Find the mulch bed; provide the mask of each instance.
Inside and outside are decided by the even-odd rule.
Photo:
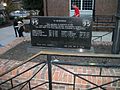
[[[9,21],[3,24],[0,24],[0,28],[5,28],[3,27],[11,26],[12,25],[12,21]]]
[[[12,60],[23,60],[27,59],[31,56],[35,54],[40,50],[44,50],[42,48],[36,46],[32,46],[30,41],[23,41],[23,42],[17,45],[6,52],[4,54],[0,55],[0,58]],[[96,42],[92,44],[92,46],[94,49],[94,53],[100,53],[105,54],[103,53],[110,54],[111,52],[111,43],[107,42],[99,43],[101,42]],[[36,48],[40,48],[39,50],[35,52],[35,48],[38,49]],[[49,49],[52,47],[48,48]]]
[[[1,55],[0,56],[1,59],[14,60],[18,61],[22,61],[26,60],[32,56],[36,54],[40,51],[45,50],[52,50],[56,48],[50,47],[44,47],[32,46],[30,41],[23,41],[23,42],[17,45]],[[70,62],[74,63],[78,63],[90,65],[88,64],[92,63],[96,63],[96,65],[99,64],[107,64],[110,65],[108,64],[112,65],[110,64],[118,65],[119,62],[120,64],[120,60],[119,59],[109,58],[103,58],[93,57],[95,58],[91,57],[76,57],[66,56],[68,57],[64,56],[52,56],[52,60],[59,60],[65,62],[67,61],[68,64]],[[93,52],[91,53],[95,53],[98,54],[96,53],[105,54],[110,54],[111,52],[111,43],[109,42],[96,42],[92,43],[92,48],[94,48]],[[41,55],[36,58],[31,61],[33,62],[40,62],[45,61],[47,60],[47,56],[45,55]],[[73,51],[69,49],[66,49],[68,53],[71,52]],[[58,50],[62,50],[60,49],[55,49]],[[64,50],[63,48],[62,51]],[[79,51],[78,53],[80,53]]]

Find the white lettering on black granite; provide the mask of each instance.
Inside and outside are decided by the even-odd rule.
[[[58,37],[58,31],[56,30],[49,30],[49,37]]]
[[[35,28],[39,28],[48,29],[58,29],[62,30],[64,29],[67,30],[65,29],[74,30],[85,30],[87,29],[83,27],[78,25],[68,24],[60,24],[50,23],[52,24],[48,23],[44,25],[41,24],[37,26],[35,26]]]
[[[46,37],[47,35],[45,31],[41,30],[32,30],[32,36],[42,36]]]

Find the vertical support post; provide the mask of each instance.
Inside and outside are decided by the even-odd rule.
[[[100,67],[100,71],[99,75],[101,76],[102,72],[102,67]]]
[[[95,8],[96,0],[94,0],[93,7],[93,21],[95,21]]]
[[[44,12],[44,16],[48,16],[48,0],[43,0],[43,6]]]
[[[112,50],[112,54],[119,54],[120,50],[120,0],[118,0],[117,12],[116,19],[116,27],[113,34],[114,34],[113,37],[113,41]]]
[[[74,81],[73,86],[73,90],[75,90],[75,88],[76,76],[74,74]]]
[[[31,88],[31,84],[29,80],[29,90],[33,90]]]
[[[114,34],[113,37],[114,35],[113,39],[112,52],[112,54],[119,54],[120,50],[120,20],[117,20],[116,24],[116,28],[113,34]]]
[[[51,59],[51,55],[47,55],[48,67],[48,74],[49,86],[49,90],[52,90],[52,72]]]
[[[13,80],[11,78],[10,82],[11,80],[11,86],[13,89]]]
[[[46,16],[48,16],[48,0],[46,0]]]

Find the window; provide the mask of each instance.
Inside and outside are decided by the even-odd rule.
[[[72,5],[74,3],[78,6],[80,10],[92,10],[92,6],[93,0],[71,0],[71,10],[73,10]]]
[[[83,0],[82,4],[83,6],[82,5],[82,10],[92,10],[92,0]]]
[[[79,7],[80,10],[81,8],[81,0],[71,0],[71,10],[73,10],[72,4],[74,3],[75,4]]]

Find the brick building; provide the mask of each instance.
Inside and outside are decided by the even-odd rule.
[[[117,6],[117,1],[119,0],[44,0],[44,14],[50,16],[72,16],[74,11],[72,7],[71,6],[72,3],[76,3],[79,8],[81,12],[81,16],[83,14],[91,15],[93,14],[93,10],[95,11],[95,15],[114,15],[116,14]]]

